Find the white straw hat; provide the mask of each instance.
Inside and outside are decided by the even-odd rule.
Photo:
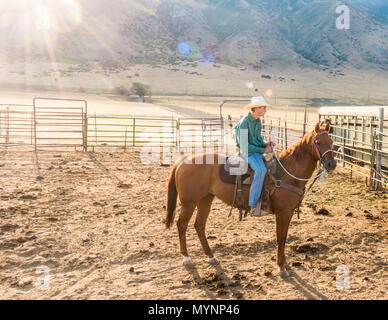
[[[268,107],[272,107],[272,106],[268,104],[265,100],[263,96],[255,96],[257,97],[252,97],[250,103],[248,105],[244,106],[244,109],[250,109],[256,107],[261,107],[263,106]]]

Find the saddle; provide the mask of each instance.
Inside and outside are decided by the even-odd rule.
[[[242,211],[244,207],[244,201],[243,197],[242,186],[246,185],[250,186],[253,180],[254,170],[249,165],[244,158],[238,155],[234,155],[227,158],[225,165],[221,166],[219,172],[219,176],[222,181],[226,183],[233,184],[236,186],[232,208],[235,203],[239,211],[239,220],[242,221]],[[278,164],[277,160],[273,157],[267,160],[263,157],[264,162],[267,169],[267,172],[265,177],[261,194],[259,201],[261,200],[263,204],[266,204],[276,189],[280,187],[299,194],[300,198],[299,206],[302,201],[305,191],[289,184],[284,183],[281,180],[284,173],[282,168]],[[273,185],[270,191],[269,186]],[[264,206],[263,209],[269,209]],[[246,210],[244,217],[247,213]]]

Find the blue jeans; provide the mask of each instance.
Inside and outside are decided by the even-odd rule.
[[[260,197],[267,169],[264,163],[263,155],[258,153],[248,153],[248,162],[252,169],[255,171],[249,194],[249,206],[256,207],[258,201]]]

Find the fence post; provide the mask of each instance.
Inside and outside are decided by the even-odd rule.
[[[133,118],[133,126],[132,133],[133,147],[135,147],[135,141],[136,143],[135,138],[135,132],[136,134],[135,125],[135,118]]]
[[[287,105],[285,113],[285,117],[284,130],[285,144],[285,148],[286,150],[288,146],[287,139],[287,117],[288,105]]]
[[[346,143],[347,133],[346,129],[342,129],[344,130],[343,137],[343,147],[342,156],[343,164],[343,168],[345,168],[345,153]]]
[[[30,134],[31,134],[30,143],[32,146],[33,142],[33,121],[34,123],[33,117],[33,113],[31,113],[31,130]]]
[[[176,121],[176,142],[177,152],[180,153],[180,121],[179,117]]]
[[[33,98],[33,113],[34,135],[34,150],[36,153],[37,149],[37,127],[36,110],[36,98]]]
[[[88,121],[87,114],[85,111],[84,115],[85,119],[84,132],[84,151],[87,152],[88,150]]]
[[[205,148],[205,141],[204,132],[206,129],[206,125],[204,121],[206,120],[202,119],[201,118],[202,136],[202,150],[206,149]]]
[[[381,172],[382,152],[381,154],[382,148],[382,142],[383,138],[382,134],[384,129],[384,108],[380,108],[379,113],[379,129],[378,140],[379,140],[376,146],[378,151],[377,150],[376,161],[376,174],[377,178],[376,185],[376,190],[377,190],[381,189],[382,185],[381,184]]]
[[[371,148],[370,165],[370,187],[373,188],[374,188],[374,181],[375,183],[374,176],[374,171],[375,153],[375,148],[376,136],[376,132],[375,130],[373,134],[371,137]]]
[[[95,143],[97,146],[97,126],[96,121],[97,117],[96,116],[96,112],[95,114]]]
[[[305,106],[304,109],[304,113],[303,128],[303,137],[306,133],[306,129],[307,115],[307,106]]]
[[[127,137],[127,127],[128,127],[126,124],[125,129],[125,134],[124,149],[124,153],[126,151],[126,147]]]
[[[9,142],[9,107],[7,107],[6,112],[7,110],[6,117],[6,141],[5,141],[7,145]]]

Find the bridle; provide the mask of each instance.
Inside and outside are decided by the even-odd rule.
[[[315,150],[318,156],[320,163],[323,164],[323,158],[327,153],[332,152],[333,154],[333,150],[330,148],[323,153],[321,154],[317,146],[317,143],[316,138],[321,135],[326,134],[328,135],[328,132],[326,131],[322,131],[320,132],[315,134],[312,138],[313,141],[312,141],[315,147]]]
[[[287,184],[280,180],[276,180],[272,174],[269,174],[275,185],[273,189],[270,194],[272,196],[273,192],[278,188],[283,188],[298,194],[300,197],[299,202],[297,208],[297,215],[299,219],[300,205],[304,197],[305,193],[310,190],[319,177],[322,177],[324,179],[326,171],[324,168],[320,168],[316,176],[312,178],[300,178],[295,176],[288,171],[283,165],[280,160],[276,150],[274,150],[274,154],[277,161],[286,174],[296,180],[303,181],[307,182],[312,180],[312,182],[307,190],[304,187],[303,190],[292,185]],[[317,146],[316,138],[321,135],[329,133],[326,131],[322,131],[317,133],[312,137],[312,141],[315,147],[315,150],[318,156],[320,162],[323,166],[323,157],[328,153],[334,151],[330,148],[321,154]]]

